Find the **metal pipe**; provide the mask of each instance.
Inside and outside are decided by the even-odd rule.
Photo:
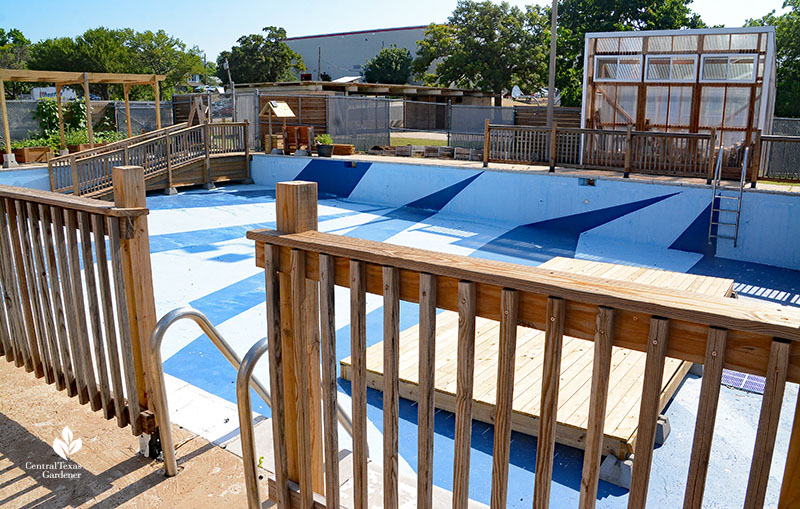
[[[252,509],[259,509],[261,505],[260,485],[258,479],[254,432],[252,420],[252,408],[249,388],[253,371],[256,363],[268,349],[268,343],[267,338],[263,338],[250,348],[246,354],[238,370],[236,385],[236,390],[244,467],[246,492],[247,496],[248,507]]]
[[[166,331],[176,322],[182,319],[190,319],[196,323],[228,361],[232,364],[235,369],[239,370],[242,361],[220,333],[203,313],[191,307],[187,306],[172,310],[161,318],[154,328],[150,338],[148,353],[148,360],[151,366],[150,375],[151,397],[154,403],[156,416],[163,453],[166,475],[170,477],[175,476],[177,472],[177,462],[171,430],[171,423],[166,393],[161,346]],[[271,396],[267,388],[257,379],[252,376],[252,387],[261,398],[271,407]],[[337,412],[338,420],[349,434],[353,435],[352,421],[337,402]]]
[[[177,463],[171,429],[171,423],[166,395],[161,346],[164,335],[171,325],[182,319],[190,319],[198,325],[231,364],[238,370],[241,363],[240,359],[224,338],[203,313],[189,306],[175,309],[163,316],[156,325],[151,335],[148,353],[151,370],[151,377],[152,397],[154,401],[165,466],[166,475],[170,477],[177,474]],[[253,387],[262,399],[271,407],[271,398],[269,392],[257,379],[253,378]]]

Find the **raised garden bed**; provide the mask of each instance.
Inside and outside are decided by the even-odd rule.
[[[37,146],[35,147],[25,147],[12,150],[18,163],[46,162],[49,158],[53,156],[52,149],[47,146]]]

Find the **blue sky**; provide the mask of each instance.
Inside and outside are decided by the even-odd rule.
[[[71,2],[43,0],[32,3],[20,0],[3,0],[0,12],[0,27],[20,29],[33,41],[56,36],[75,36],[92,27],[103,26],[114,28],[130,27],[138,30],[163,29],[192,46],[196,45],[206,52],[209,60],[215,59],[219,52],[230,48],[241,35],[258,32],[267,25],[283,26],[291,36],[425,24],[444,21],[456,5],[456,0],[405,0],[401,2],[380,0],[311,0],[292,2],[269,0],[239,0],[223,2],[211,2],[182,0],[86,1]],[[782,0],[695,0],[692,7],[708,23],[740,27],[746,19],[761,16],[773,9],[781,10]],[[544,2],[511,0],[512,4],[521,5]]]

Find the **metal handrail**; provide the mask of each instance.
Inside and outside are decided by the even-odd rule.
[[[255,365],[268,350],[268,338],[263,338],[249,349],[239,367],[237,375],[236,390],[243,459],[248,507],[252,509],[257,509],[261,507],[261,490],[258,480],[254,430],[252,422],[252,408],[249,387]]]
[[[187,306],[172,310],[160,319],[151,333],[148,351],[148,360],[150,364],[151,396],[154,400],[155,409],[165,466],[165,472],[168,477],[176,476],[177,470],[177,462],[171,428],[171,420],[169,414],[161,352],[161,345],[166,331],[176,322],[182,319],[190,319],[196,323],[228,361],[239,371],[242,361],[221,334],[203,313],[191,307]],[[250,384],[267,405],[271,406],[271,396],[267,388],[257,379],[251,377]],[[350,435],[353,435],[352,422],[341,406],[337,405],[337,411],[339,421]]]

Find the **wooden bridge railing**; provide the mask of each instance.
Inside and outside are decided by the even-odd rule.
[[[534,164],[549,165],[553,170],[556,166],[583,168],[621,170],[627,175],[629,172],[709,178],[709,171],[713,171],[715,134],[666,133],[648,131],[583,129],[577,128],[558,128],[556,124],[552,129],[541,127],[494,125],[486,123],[485,130],[484,162],[520,162]]]
[[[169,187],[172,187],[172,171],[184,164],[214,155],[234,153],[250,153],[246,143],[248,127],[247,122],[236,123],[202,124],[190,127],[181,126],[160,130],[156,136],[152,133],[129,139],[135,143],[120,142],[99,149],[87,155],[83,153],[52,159],[49,163],[51,190],[62,193],[71,193],[76,196],[92,194],[110,189],[113,167],[123,165],[136,165],[144,168],[146,178],[161,172],[168,172]]]
[[[115,203],[61,195],[28,189],[0,186],[0,295],[0,355],[40,377],[97,411],[102,410],[105,419],[115,419],[120,428],[130,425],[134,435],[153,432],[154,420],[148,409],[144,364],[140,345],[145,343],[155,323],[155,314],[143,177],[141,167],[114,167]]]
[[[565,334],[594,342],[593,374],[579,507],[593,508],[596,500],[612,346],[647,352],[629,501],[629,508],[645,507],[657,422],[659,390],[666,356],[705,365],[683,507],[702,507],[723,367],[767,377],[744,507],[763,506],[785,385],[800,380],[800,313],[795,309],[705,297],[646,286],[391,245],[317,232],[316,183],[292,182],[277,185],[277,231],[249,231],[248,238],[256,242],[256,265],[265,268],[276,481],[272,494],[283,508],[299,500],[302,507],[339,507],[337,432],[319,430],[336,430],[336,350],[334,285],[349,288],[352,368],[354,508],[367,507],[366,296],[366,292],[384,296],[383,475],[384,507],[398,507],[398,416],[399,300],[420,304],[418,507],[432,507],[433,423],[436,309],[459,312],[459,333],[453,507],[466,507],[469,487],[470,444],[476,316],[500,321],[497,393],[491,496],[492,507],[506,507],[517,325],[546,331],[544,365],[534,491],[534,508],[548,508],[552,476],[562,339]],[[782,508],[800,502],[800,416],[795,417],[781,493]],[[314,393],[321,376],[321,399]],[[299,483],[299,494],[287,481]],[[322,372],[316,369],[321,355]]]

